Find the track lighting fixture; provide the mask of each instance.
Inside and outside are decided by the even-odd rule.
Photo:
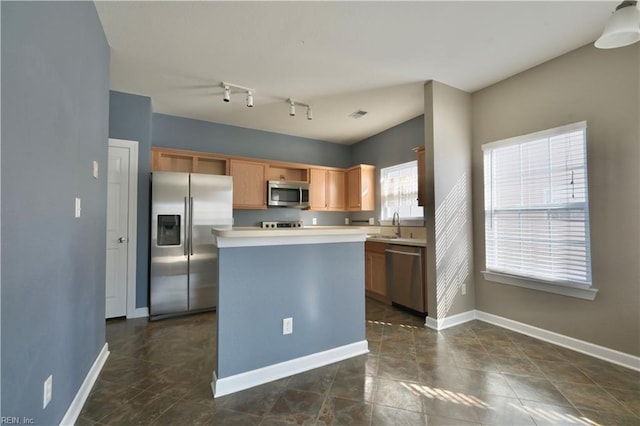
[[[632,44],[640,40],[640,4],[636,1],[622,1],[616,8],[610,17],[601,36],[595,41],[595,47],[603,49],[617,48]]]
[[[246,103],[247,107],[253,107],[253,93],[252,91],[248,91],[247,94]]]
[[[230,90],[229,86],[224,85],[224,94],[223,101],[226,102],[230,102]]]
[[[255,90],[250,88],[224,82],[222,82],[221,85],[224,89],[224,93],[223,100],[226,102],[230,102],[231,88],[238,89],[247,93],[246,99],[246,103],[247,107],[254,107],[254,102],[253,95],[255,92]]]
[[[313,119],[313,115],[311,107],[309,104],[304,103],[288,98],[286,102],[289,103],[289,115],[293,117],[296,113],[295,107],[298,105],[303,106],[307,108],[306,115],[307,120],[311,120]]]

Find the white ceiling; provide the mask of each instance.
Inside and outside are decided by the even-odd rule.
[[[436,80],[470,93],[593,41],[598,37],[617,2],[571,1],[525,2],[521,1],[373,2],[205,2],[143,2],[97,1],[96,5],[111,51],[111,89],[149,96],[155,112],[346,144],[357,142],[423,113],[423,86],[425,81]],[[222,101],[222,81],[255,89],[255,108],[246,108],[244,93],[233,93],[230,104]],[[313,106],[313,121],[305,120],[305,108],[298,108],[296,117],[289,117],[286,100],[290,97]],[[347,116],[358,109],[369,112],[365,117],[356,120]]]

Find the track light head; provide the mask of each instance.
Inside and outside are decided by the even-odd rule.
[[[230,102],[230,89],[228,85],[224,85],[224,92],[223,101],[226,102]]]
[[[296,113],[295,108],[295,103],[293,100],[289,99],[290,106],[289,109],[289,115],[293,117]]]
[[[253,107],[254,103],[253,102],[253,93],[250,89],[247,93],[246,103],[247,107]]]
[[[311,106],[307,106],[306,116],[307,120],[312,120],[313,118],[313,116]]]

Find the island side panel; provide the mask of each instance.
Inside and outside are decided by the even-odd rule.
[[[217,375],[219,379],[365,340],[364,246],[362,242],[226,248],[219,248],[218,345]],[[293,334],[282,335],[283,319],[293,317]]]

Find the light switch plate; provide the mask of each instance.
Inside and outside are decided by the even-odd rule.
[[[345,218],[344,220],[344,224],[347,225],[349,225],[349,218]]]
[[[293,330],[293,318],[289,317],[290,318],[284,318],[283,321],[283,335],[292,334]]]
[[[79,218],[81,215],[81,199],[77,197],[75,199],[75,218]]]
[[[97,161],[93,161],[93,177],[96,179],[98,179],[99,171],[99,166]]]
[[[312,225],[317,225],[317,218],[313,217],[315,218],[312,218]]]

